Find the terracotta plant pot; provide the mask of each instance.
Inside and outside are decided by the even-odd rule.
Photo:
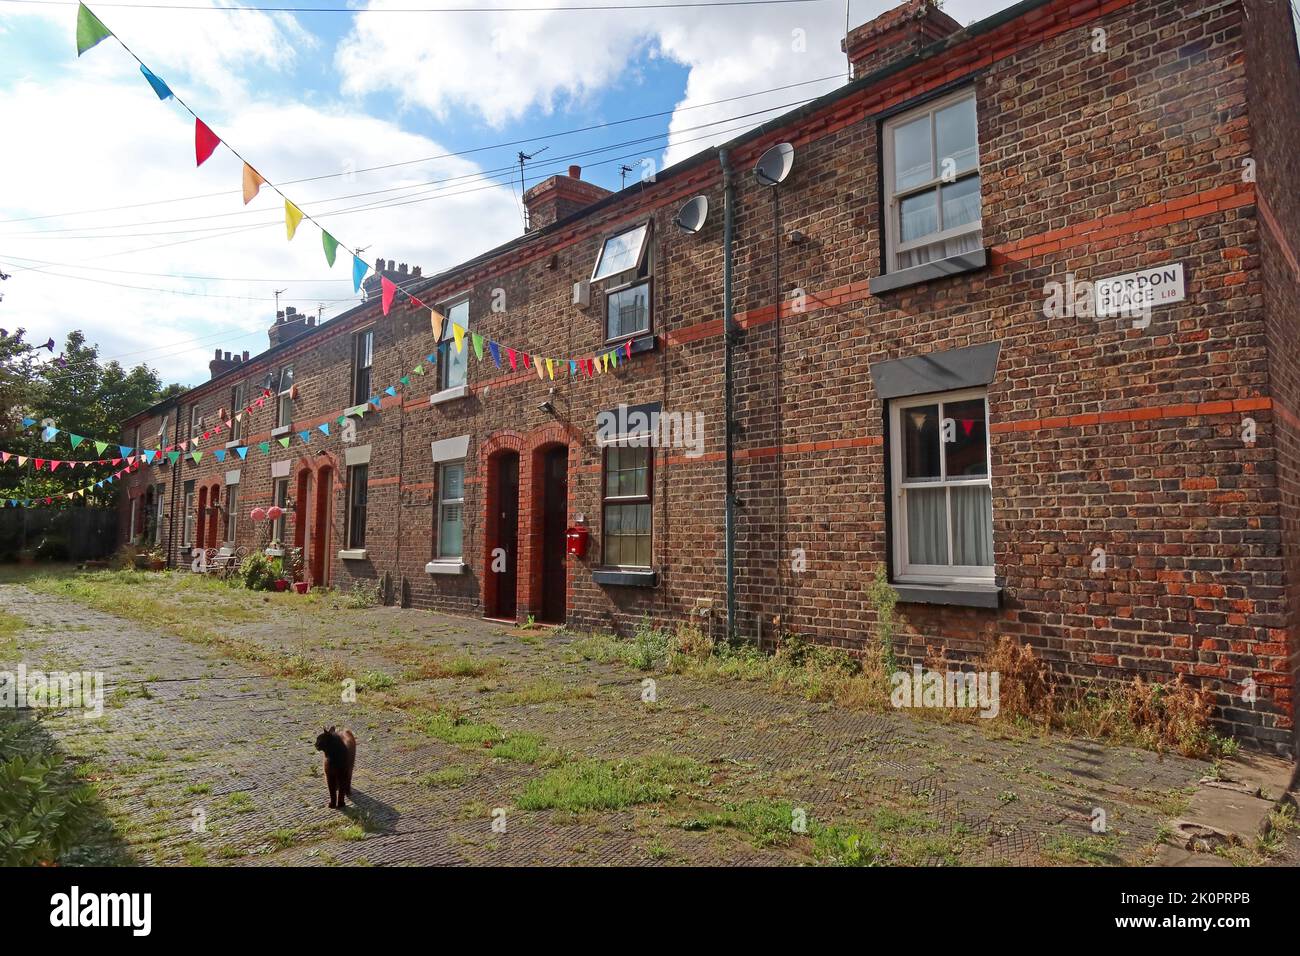
[[[284,592],[288,590],[290,582],[286,579],[277,579],[274,583],[274,590],[277,592]]]
[[[309,582],[294,582],[293,587],[294,591],[299,594],[307,594],[309,587]]]

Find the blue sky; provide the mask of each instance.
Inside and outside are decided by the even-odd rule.
[[[529,167],[538,178],[579,163],[585,179],[618,189],[620,163],[661,168],[777,113],[743,117],[827,92],[844,81],[843,0],[814,0],[759,8],[443,13],[271,14],[247,10],[136,10],[90,4],[107,24],[222,136],[273,182],[325,176],[284,190],[346,245],[436,271],[519,234],[518,177],[496,171],[514,165],[516,153],[549,146]],[[357,302],[343,267],[326,268],[317,231],[305,225],[293,243],[286,242],[278,199],[267,189],[246,208],[239,197],[240,163],[223,150],[195,169],[191,121],[176,105],[158,102],[129,56],[111,38],[77,59],[74,46],[75,5],[0,4],[0,183],[0,269],[14,277],[0,285],[0,328],[24,327],[38,341],[79,327],[111,357],[154,365],[166,381],[203,381],[213,349],[262,351],[275,308],[273,290],[285,289],[281,303],[330,316]],[[946,10],[965,24],[1010,5],[1006,0],[948,0]],[[670,115],[552,139],[533,138],[659,111]],[[852,0],[851,21],[856,25],[894,5],[890,0]],[[365,0],[366,11],[436,4],[438,0]],[[479,152],[418,163],[407,162],[467,150]],[[211,7],[215,0],[177,0],[193,7]],[[570,159],[569,154],[611,147],[601,154]],[[407,164],[373,172],[356,171],[397,162]],[[518,139],[533,143],[480,149]],[[351,209],[384,200],[387,208]],[[543,8],[547,0],[512,0]]]

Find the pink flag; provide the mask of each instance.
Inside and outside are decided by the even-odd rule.
[[[386,316],[389,312],[397,286],[385,276],[381,276],[382,304],[382,311]]]
[[[625,349],[628,359],[632,358],[632,341],[628,340],[626,344]]]
[[[213,153],[220,140],[203,121],[195,117],[195,141],[196,165],[201,166]]]

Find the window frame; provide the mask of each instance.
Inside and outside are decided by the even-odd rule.
[[[895,273],[914,266],[900,266],[897,259],[904,253],[972,234],[983,234],[982,172],[979,133],[979,105],[974,86],[968,86],[889,117],[881,126],[882,193],[885,245],[885,266],[881,274]],[[942,217],[942,186],[959,183],[972,177],[980,177],[981,216],[974,222],[948,230],[942,230],[905,243],[901,242],[900,202],[904,199],[930,191],[937,191],[938,217]],[[965,100],[970,98],[975,104],[975,141],[977,156],[974,167],[958,174],[953,183],[945,183],[942,174],[934,118],[938,112]],[[930,117],[930,142],[934,176],[925,183],[896,192],[894,134],[898,128],[919,119],[923,114]],[[942,256],[928,260],[927,265],[947,257]]]
[[[467,385],[469,364],[468,360],[470,329],[470,294],[466,292],[441,302],[437,307],[444,320],[440,336],[435,346],[437,358],[436,367],[438,392],[454,388],[460,388]],[[463,376],[459,382],[449,382],[448,375],[452,365],[450,357],[455,354],[455,343],[451,310],[465,305],[465,319],[463,323],[466,341],[462,342]]]
[[[242,442],[243,430],[243,424],[241,419],[235,417],[242,414],[243,383],[231,385],[230,396],[230,410],[229,414],[230,428],[230,443],[235,444]]]
[[[601,561],[603,567],[622,570],[649,570],[654,568],[655,538],[654,502],[655,454],[648,432],[644,436],[634,435],[621,436],[603,444],[600,477],[601,505]],[[640,505],[647,504],[650,516],[649,529],[649,564],[642,565],[615,564],[609,561],[608,534],[609,529],[608,510],[611,506]],[[631,448],[646,453],[646,492],[642,495],[619,495],[611,496],[607,495],[608,453],[612,450],[624,450]],[[644,445],[638,442],[639,437],[644,437]]]
[[[198,426],[198,406],[195,404],[190,406],[189,411],[189,424],[187,437],[192,441],[199,435]]]
[[[345,536],[346,546],[349,550],[364,550],[365,546],[368,503],[368,462],[349,466],[347,470],[347,503]],[[357,514],[360,509],[360,540],[357,540]],[[358,491],[363,492],[363,499],[358,505],[357,498]],[[359,480],[358,473],[362,473],[365,480]]]
[[[374,325],[354,332],[352,339],[352,375],[351,392],[354,406],[367,403],[371,396],[370,388],[373,383],[374,343]],[[361,361],[361,344],[368,341],[367,362],[363,367]],[[365,389],[361,388],[361,372],[365,373]]]
[[[293,408],[294,403],[292,395],[293,387],[293,373],[294,367],[292,363],[288,363],[279,369],[276,380],[276,428],[285,428],[292,426]],[[288,387],[284,387],[284,377],[287,372],[290,379]]]
[[[134,545],[138,543],[138,528],[137,526],[140,495],[130,497],[130,518],[128,543]]]
[[[900,397],[889,401],[888,416],[889,437],[888,448],[890,483],[891,551],[895,582],[905,584],[955,585],[990,585],[995,583],[996,552],[991,553],[995,562],[987,566],[910,564],[909,559],[906,491],[910,488],[927,489],[962,487],[989,487],[992,510],[993,468],[988,389],[980,387]],[[941,477],[939,481],[905,482],[903,475],[905,445],[901,414],[907,409],[925,405],[940,405],[941,422],[944,405],[977,399],[984,401],[985,451],[988,475],[954,480],[946,476],[947,456],[941,452]],[[947,495],[945,520],[949,556],[953,555],[953,531],[951,517],[951,495]]]
[[[605,291],[603,325],[602,332],[605,346],[620,343],[653,334],[654,324],[654,278],[652,274],[637,277],[620,285],[609,288]],[[647,290],[646,321],[645,328],[611,337],[610,332],[609,309],[612,298],[619,293],[634,289],[644,285]]]
[[[468,462],[466,458],[448,460],[438,463],[434,539],[434,560],[445,561],[464,561],[464,535],[465,485],[468,474],[467,468]],[[444,554],[443,549],[442,535],[443,525],[443,510],[445,506],[457,504],[461,507],[461,529],[459,554]],[[445,475],[448,468],[460,466],[462,472],[461,487],[461,494],[459,498],[444,498],[446,485]]]
[[[235,545],[237,534],[238,512],[238,484],[227,484],[223,496],[223,502],[226,512],[223,532],[224,536],[223,546],[233,549]]]
[[[197,516],[195,510],[197,490],[195,480],[191,479],[185,482],[183,486],[183,515],[181,548],[192,548],[194,543],[194,534]]]
[[[639,276],[643,274],[649,255],[653,240],[653,220],[645,219],[610,234],[603,239],[594,264],[590,280],[591,284],[612,282],[618,285],[628,284],[624,278],[630,273]],[[601,276],[600,271],[609,243],[636,230],[644,230],[635,263],[627,269]]]
[[[285,545],[285,535],[287,531],[288,510],[286,504],[288,499],[290,478],[286,477],[273,479],[272,486],[272,505],[282,508],[283,514],[272,523],[272,540],[278,542],[283,549]]]
[[[163,526],[166,513],[165,488],[165,483],[156,483],[154,487],[155,497],[155,509],[153,539],[152,543],[154,547],[162,547],[164,534]]]

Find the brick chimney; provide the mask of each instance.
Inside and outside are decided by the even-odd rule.
[[[524,201],[528,214],[528,231],[536,231],[567,217],[611,194],[610,190],[581,180],[581,166],[571,165],[567,176],[553,176],[530,188],[524,195]]]
[[[222,351],[218,348],[214,354],[214,359],[209,362],[210,378],[214,379],[249,361],[249,352],[245,351],[240,355]]]
[[[400,287],[407,287],[411,279],[419,279],[422,275],[422,266],[408,267],[407,263],[395,264],[394,260],[387,260],[380,258],[375,261],[374,270],[363,282],[363,291],[367,299],[378,296],[381,292],[380,275],[385,276]]]
[[[929,45],[962,29],[961,24],[942,11],[934,0],[906,0],[908,1],[853,29],[841,43],[841,49],[848,54],[854,78],[860,77],[911,55]]]
[[[269,330],[269,341],[272,348],[298,337],[316,325],[316,320],[314,316],[298,312],[295,307],[288,306],[285,310],[278,312],[275,323]]]

